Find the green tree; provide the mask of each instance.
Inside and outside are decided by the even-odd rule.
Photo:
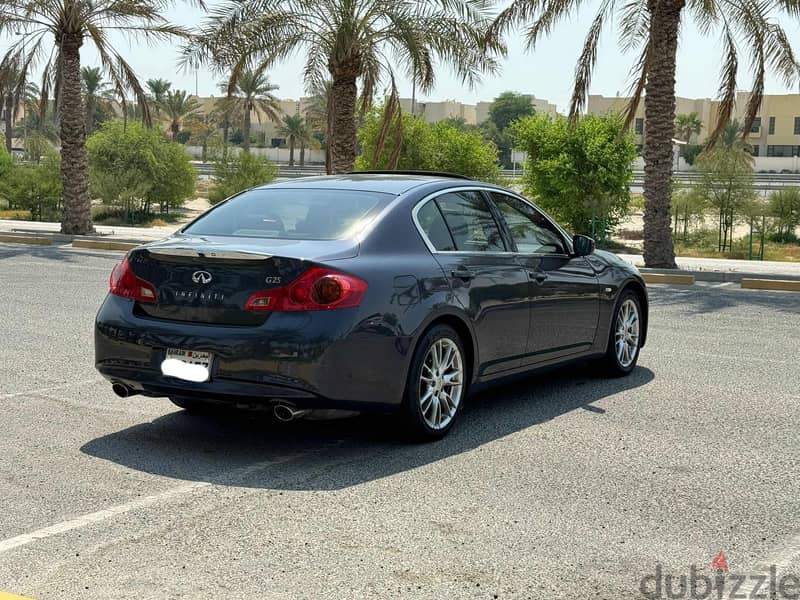
[[[709,136],[712,144],[732,116],[738,87],[736,78],[746,71],[739,64],[739,51],[748,52],[754,77],[751,96],[745,108],[745,132],[749,130],[760,108],[767,72],[774,71],[789,88],[798,80],[800,70],[782,23],[795,22],[800,12],[794,0],[778,0],[767,4],[758,0],[686,2],[682,0],[631,0],[620,3],[602,0],[586,37],[576,68],[575,84],[570,107],[570,116],[573,122],[584,107],[596,61],[602,32],[614,23],[623,50],[638,52],[630,103],[627,109],[626,125],[632,122],[640,100],[644,97],[646,126],[643,156],[645,161],[644,259],[647,267],[676,268],[670,225],[670,204],[672,192],[672,141],[675,131],[675,77],[679,31],[687,29],[690,20],[695,22],[701,35],[708,35],[720,40],[723,56],[718,123]],[[587,2],[555,0],[513,0],[498,16],[488,35],[494,39],[518,23],[526,26],[527,47],[532,48],[561,21],[570,19]]]
[[[422,117],[404,114],[401,134],[402,138],[395,168],[403,170],[419,170],[451,172],[486,181],[497,181],[499,177],[496,148],[491,142],[487,142],[478,132],[461,130],[445,122],[429,124]],[[364,123],[359,131],[359,141],[362,152],[355,165],[358,170],[381,169],[390,168],[396,148],[396,141],[399,133],[396,126],[383,135],[384,114],[382,109],[374,109],[366,115]]]
[[[137,122],[125,124],[121,121],[106,122],[89,140],[87,145],[92,181],[92,188],[96,196],[115,210],[127,221],[143,220],[150,215],[155,204],[159,204],[161,212],[169,212],[170,208],[179,206],[194,193],[197,175],[189,156],[181,145],[165,140],[159,131],[147,128]]]
[[[676,133],[680,139],[690,144],[693,135],[698,135],[702,132],[703,125],[702,121],[696,112],[692,112],[687,114],[680,114],[675,117],[675,125]]]
[[[259,123],[263,114],[273,121],[279,121],[280,108],[278,99],[272,92],[279,89],[277,85],[271,84],[264,70],[248,70],[243,71],[228,84],[222,84],[223,90],[229,93],[228,98],[222,99],[223,110],[229,114],[232,119],[241,119],[242,123],[243,145],[243,151],[249,152],[251,136],[251,117],[254,112]]]
[[[788,187],[776,192],[771,193],[769,197],[769,214],[776,222],[776,235],[778,240],[785,242],[797,240],[795,232],[800,223],[800,188],[796,187]]]
[[[198,116],[200,107],[197,101],[184,90],[176,90],[174,91],[168,90],[159,106],[170,122],[169,127],[173,142],[177,142],[182,125],[185,120]]]
[[[361,83],[362,107],[371,107],[373,94],[381,88],[381,78],[391,77],[394,66],[412,76],[423,94],[433,89],[435,66],[445,64],[451,66],[465,83],[473,85],[481,73],[496,70],[496,61],[486,53],[502,48],[484,37],[490,3],[471,0],[453,0],[432,2],[428,0],[226,0],[211,11],[212,15],[197,42],[188,49],[187,61],[210,60],[232,69],[234,83],[248,64],[256,64],[263,70],[301,49],[307,56],[303,74],[307,86],[311,91],[328,78],[332,80],[330,133],[331,171],[338,173],[352,171],[356,154],[356,131],[357,85]]]
[[[521,118],[533,115],[535,111],[528,96],[509,91],[505,91],[494,99],[489,108],[489,118],[496,126],[498,130],[504,131],[515,121]]]
[[[279,133],[287,137],[290,152],[289,157],[289,166],[294,166],[294,152],[296,143],[301,145],[301,165],[303,164],[305,147],[310,141],[311,137],[305,121],[301,115],[284,115],[281,126],[277,129]]]
[[[718,251],[723,252],[732,248],[734,225],[741,216],[742,211],[755,196],[753,173],[753,159],[746,145],[740,142],[737,137],[732,137],[731,144],[721,143],[703,151],[697,158],[696,164],[700,179],[698,189],[718,212],[719,217],[718,238]]]
[[[161,105],[171,87],[171,82],[160,78],[158,79],[149,79],[145,82],[149,92],[148,101],[157,117],[160,117]]]
[[[102,66],[115,89],[131,91],[138,102],[144,106],[145,94],[132,68],[110,42],[120,34],[133,39],[164,40],[175,36],[188,37],[188,31],[167,22],[162,13],[174,2],[160,0],[4,0],[0,9],[0,37],[10,37],[19,31],[22,35],[15,39],[5,57],[33,66],[44,60],[42,94],[45,101],[52,91],[57,93],[60,112],[61,171],[63,186],[63,208],[62,233],[85,234],[93,231],[88,183],[89,179],[86,151],[85,115],[81,91],[81,48],[88,43],[99,55]],[[143,116],[149,121],[149,110]]]
[[[523,184],[526,190],[547,211],[569,225],[574,233],[589,234],[599,231],[601,237],[617,224],[627,213],[630,200],[629,185],[632,180],[632,163],[636,155],[635,145],[631,136],[624,133],[624,123],[619,118],[590,116],[581,118],[572,127],[564,117],[551,118],[545,115],[536,115],[519,121],[512,127],[517,146],[528,154]]]
[[[103,79],[103,74],[100,68],[96,67],[81,67],[81,81],[85,100],[86,114],[85,118],[86,122],[86,136],[91,135],[95,129],[98,122],[102,122],[103,111],[100,114],[100,120],[97,113],[103,109],[97,105],[108,104],[112,97],[108,84]]]
[[[676,237],[680,236],[683,242],[687,242],[690,227],[701,223],[704,219],[705,210],[708,205],[707,200],[701,190],[694,186],[678,189],[673,195],[671,206],[673,218],[673,232]]]
[[[242,152],[238,157],[226,156],[216,162],[213,180],[215,185],[209,190],[209,200],[213,205],[241,191],[260,185],[268,183],[274,179],[277,174],[277,169],[269,160],[257,157],[249,153]]]

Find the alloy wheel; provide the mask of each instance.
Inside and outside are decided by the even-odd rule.
[[[428,350],[422,365],[419,384],[419,400],[420,410],[425,422],[431,429],[438,430],[445,428],[454,417],[461,401],[464,383],[464,374],[463,361],[460,349],[453,340],[446,338],[440,338],[435,341]]]
[[[627,297],[621,305],[618,311],[616,324],[615,337],[616,356],[619,363],[623,368],[628,368],[634,361],[638,352],[640,324],[638,307],[633,299]]]

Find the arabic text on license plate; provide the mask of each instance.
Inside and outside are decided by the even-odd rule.
[[[179,349],[167,349],[166,356],[162,364],[162,372],[166,375],[190,381],[199,382],[208,381],[210,374],[211,353],[207,352],[202,352]]]

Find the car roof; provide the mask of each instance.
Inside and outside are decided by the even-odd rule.
[[[437,173],[426,174],[418,173],[388,173],[384,174],[368,173],[355,173],[351,174],[305,177],[259,186],[255,189],[274,188],[295,189],[336,189],[380,192],[399,195],[415,187],[428,183],[439,181],[447,181],[455,184],[464,182],[464,180]]]

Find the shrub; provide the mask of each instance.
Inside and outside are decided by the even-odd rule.
[[[248,153],[240,153],[239,157],[229,156],[215,162],[214,177],[214,187],[209,190],[209,200],[213,205],[239,192],[253,187],[257,185],[268,183],[274,179],[277,173],[277,169],[269,160],[260,158]]]
[[[396,168],[402,170],[444,171],[486,181],[495,182],[499,180],[500,174],[497,157],[497,149],[493,143],[486,141],[478,131],[465,129],[448,122],[429,124],[419,117],[404,113],[402,120],[402,140]],[[383,109],[376,109],[369,113],[359,131],[361,154],[356,161],[356,170],[386,169],[390,163],[398,133],[394,123],[390,128],[377,157],[383,122]]]
[[[138,221],[147,220],[155,204],[159,204],[161,212],[168,212],[172,208],[180,206],[193,195],[197,176],[189,156],[181,145],[167,141],[156,129],[149,129],[138,123],[108,122],[87,141],[92,194],[117,211],[125,220]]]
[[[60,220],[60,205],[62,186],[60,174],[60,158],[55,152],[51,151],[41,159],[39,164],[23,164],[13,163],[5,168],[5,171],[0,179],[0,197],[4,198],[10,211],[23,211],[19,214],[27,214],[28,218],[36,220],[49,219]]]
[[[553,118],[543,115],[536,115],[519,121],[512,127],[517,148],[526,151],[528,156],[523,182],[527,192],[534,197],[543,208],[568,225],[574,233],[591,234],[599,221],[601,237],[618,224],[627,214],[630,201],[629,185],[632,180],[632,163],[636,156],[636,148],[631,135],[624,132],[622,121],[616,117],[585,116],[571,127],[564,117]]]

